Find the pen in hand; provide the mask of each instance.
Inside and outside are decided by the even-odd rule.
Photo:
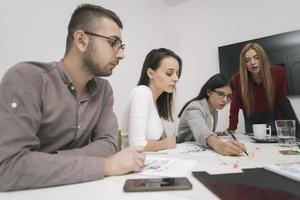
[[[234,139],[232,140],[238,141],[236,137],[231,133],[229,131],[229,135]],[[246,151],[242,151],[248,156],[249,156],[247,152]]]
[[[234,140],[237,141],[236,137],[231,133],[229,133]]]

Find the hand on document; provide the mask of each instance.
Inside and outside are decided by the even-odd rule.
[[[113,175],[120,175],[125,174],[129,172],[135,171],[136,172],[140,171],[144,165],[144,163],[145,157],[143,153],[144,149],[143,147],[130,147],[124,149],[117,153],[104,159],[104,168],[105,174],[106,176]]]

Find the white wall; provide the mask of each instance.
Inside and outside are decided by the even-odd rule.
[[[112,76],[108,78],[110,81],[114,90],[115,100],[115,111],[120,122],[122,111],[128,94],[137,83],[145,56],[153,48],[168,47],[169,42],[168,21],[168,14],[169,8],[162,0],[148,0],[144,1],[136,0],[128,0],[124,1],[116,0],[98,0],[88,1],[76,0],[71,1],[57,0],[46,1],[32,0],[21,1],[17,0],[0,0],[0,28],[1,26],[0,41],[1,46],[0,51],[1,58],[0,61],[0,79],[9,67],[20,61],[34,60],[47,62],[59,60],[63,57],[65,49],[65,39],[67,35],[67,26],[73,10],[81,3],[91,3],[98,4],[112,10],[118,14],[122,21],[124,26],[123,35],[123,40],[126,44],[125,58],[114,71]]]
[[[65,49],[65,40],[67,33],[67,25],[72,12],[79,3],[93,3],[101,5],[116,12],[124,23],[123,39],[126,44],[125,58],[115,70],[112,76],[108,78],[113,86],[115,98],[115,109],[119,122],[122,117],[122,110],[128,94],[137,83],[145,55],[153,48],[165,47],[171,48],[183,58],[184,65],[182,77],[178,86],[176,99],[178,111],[185,102],[196,95],[204,82],[213,74],[219,72],[217,47],[223,45],[275,34],[292,30],[300,29],[299,14],[300,0],[253,0],[249,1],[243,0],[149,0],[96,0],[90,1],[74,0],[70,1],[54,0],[49,1],[31,0],[22,1],[16,0],[0,0],[0,42],[1,46],[0,51],[0,79],[8,68],[17,62],[26,60],[53,61],[61,59]],[[228,126],[228,106],[221,113],[221,117],[218,128],[221,130]],[[290,98],[298,116],[300,116],[300,98]],[[238,125],[243,130],[243,122]]]

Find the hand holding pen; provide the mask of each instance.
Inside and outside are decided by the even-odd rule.
[[[223,141],[216,135],[210,135],[207,139],[207,144],[211,147],[218,153],[225,156],[239,156],[241,153],[246,151],[245,145],[235,140],[231,140]]]
[[[231,137],[232,137],[234,141],[238,141],[236,137],[235,138],[234,134],[232,134],[228,129],[227,131]],[[244,153],[248,156],[249,156],[246,150],[243,150]]]

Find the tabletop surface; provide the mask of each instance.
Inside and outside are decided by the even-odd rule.
[[[15,200],[31,200],[70,199],[74,200],[81,199],[97,200],[102,199],[108,200],[123,199],[140,199],[147,200],[170,199],[174,200],[191,199],[219,199],[217,197],[194,177],[190,171],[186,175],[192,184],[193,186],[192,190],[175,191],[153,192],[126,193],[122,190],[126,179],[137,178],[151,178],[154,176],[149,176],[133,173],[121,176],[117,176],[107,177],[101,180],[77,184],[62,186],[43,188],[39,189],[8,192],[0,192],[0,200],[6,200],[10,199]],[[196,160],[197,162],[192,171],[206,171],[211,174],[226,173],[238,173],[244,168],[264,167],[264,166],[276,163],[295,162],[300,161],[300,155],[283,155],[279,153],[279,150],[285,150],[291,148],[281,147],[276,143],[254,143],[250,137],[245,135],[237,135],[238,139],[246,145],[249,156],[243,155],[236,157],[226,156],[222,156],[218,154],[176,153],[171,153],[157,154],[157,156],[188,160]],[[298,147],[293,147],[290,149],[298,149]]]

